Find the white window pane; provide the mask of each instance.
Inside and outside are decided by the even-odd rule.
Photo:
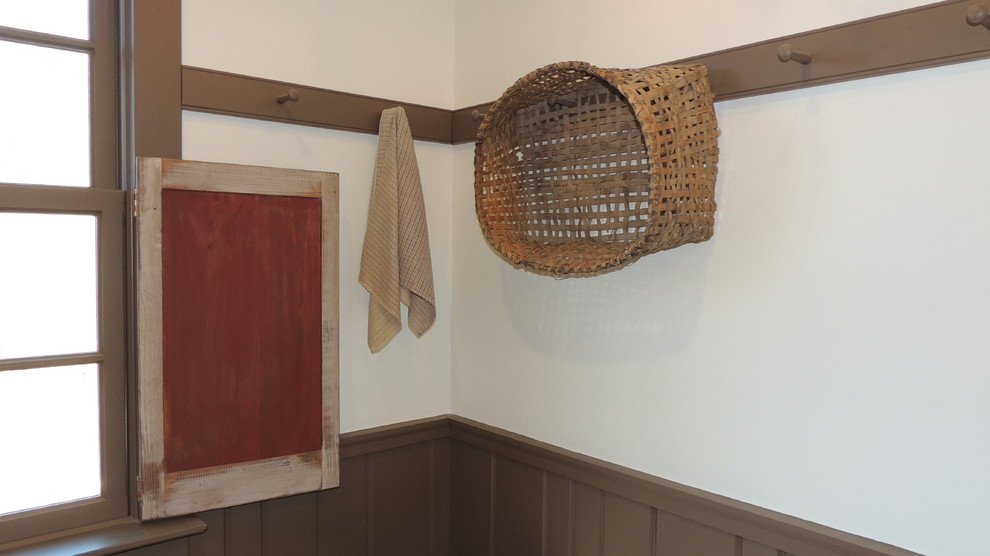
[[[98,350],[97,225],[96,216],[78,215],[0,212],[0,358],[14,358],[47,355],[94,352]]]
[[[86,187],[90,185],[90,153],[89,54],[44,47],[0,41],[0,70],[4,83],[0,91],[0,182]]]
[[[0,371],[0,424],[0,443],[5,454],[0,460],[0,514],[98,496],[101,492],[98,375],[97,365],[76,366],[8,371]]]
[[[82,39],[89,39],[89,0],[0,0],[0,26],[10,27],[51,34]]]

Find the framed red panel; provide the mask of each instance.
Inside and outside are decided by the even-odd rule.
[[[337,486],[339,482],[338,416],[337,219],[337,175],[332,173],[152,158],[141,158],[136,210],[138,246],[138,384],[141,519],[151,519],[185,514]]]

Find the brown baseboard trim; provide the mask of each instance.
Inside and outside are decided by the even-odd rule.
[[[450,434],[452,439],[489,452],[598,489],[716,529],[791,554],[811,555],[908,556],[916,553],[742,502],[669,481],[564,449],[458,416],[450,416]]]

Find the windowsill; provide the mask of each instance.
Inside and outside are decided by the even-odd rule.
[[[108,555],[203,533],[206,529],[206,523],[194,516],[142,523],[132,518],[124,518],[89,527],[68,531],[46,536],[22,540],[7,544],[0,544],[0,555],[49,556],[79,555],[90,556]]]

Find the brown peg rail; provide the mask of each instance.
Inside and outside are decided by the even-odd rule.
[[[738,98],[981,59],[990,58],[990,22],[987,5],[966,0],[950,0],[815,30],[664,63],[669,64],[702,64],[708,67],[709,79],[716,101]],[[491,102],[450,110],[192,67],[183,67],[182,98],[183,109],[377,134],[381,111],[395,106],[405,107],[415,139],[455,144],[475,141],[481,117],[471,117],[475,111],[481,116],[491,107]],[[307,98],[289,111],[272,102],[271,98],[282,99],[288,88],[295,89],[298,95]],[[785,57],[782,46],[794,45]],[[796,71],[794,65],[783,61],[798,62],[801,71]]]

